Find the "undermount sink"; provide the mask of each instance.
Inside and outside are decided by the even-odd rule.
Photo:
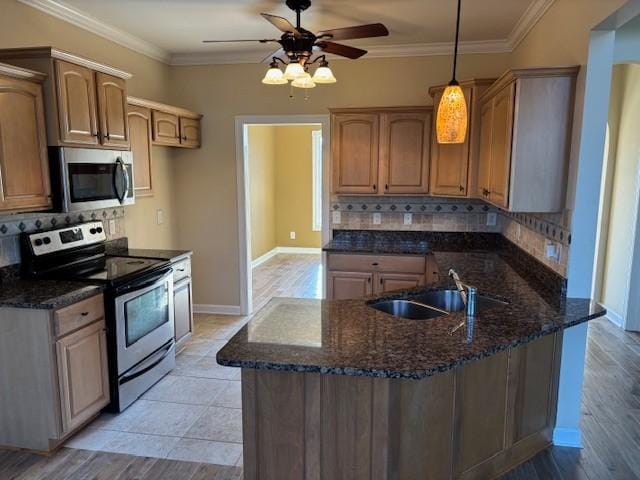
[[[446,314],[448,313],[408,300],[387,300],[373,303],[369,305],[375,309],[394,316],[414,320],[425,320],[435,318]]]
[[[462,311],[466,308],[459,290],[439,290],[431,291],[412,297],[408,300],[434,307],[449,312],[455,312]],[[478,294],[476,297],[476,312],[480,312],[488,309],[507,304],[506,302]]]
[[[457,312],[465,310],[465,305],[459,291],[455,290],[435,290],[411,297],[407,299],[383,300],[369,304],[370,307],[397,317],[413,320],[426,320],[436,318],[453,312]],[[507,302],[481,295],[476,295],[476,312],[480,312],[485,310],[503,305],[507,305]]]

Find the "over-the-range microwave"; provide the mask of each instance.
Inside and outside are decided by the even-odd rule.
[[[133,157],[131,152],[127,151],[62,147],[49,147],[49,155],[52,179],[52,186],[55,210],[63,212],[73,212],[115,207],[134,204],[135,200],[133,177]]]

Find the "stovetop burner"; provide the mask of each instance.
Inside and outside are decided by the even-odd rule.
[[[101,262],[95,265],[96,269],[84,273],[80,272],[77,276],[71,273],[74,279],[82,280],[106,282],[112,283],[128,277],[136,276],[145,271],[150,270],[167,263],[166,261],[151,259],[134,259],[127,257],[114,257],[108,256],[103,258]]]

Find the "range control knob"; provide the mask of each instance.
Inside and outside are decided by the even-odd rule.
[[[49,237],[44,237],[43,240],[44,244],[47,245],[51,243],[51,238]]]
[[[97,227],[96,229],[97,233],[101,233],[103,232],[103,228],[101,227]]]
[[[43,244],[43,240],[39,238],[37,238],[36,240],[35,238],[34,245],[37,246],[42,246]]]
[[[95,235],[97,232],[96,228],[91,228],[90,230],[90,234]]]

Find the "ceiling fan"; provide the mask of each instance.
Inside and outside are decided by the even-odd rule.
[[[334,42],[333,40],[347,40],[385,36],[389,34],[388,30],[382,23],[376,23],[321,31],[316,34],[303,28],[301,24],[301,13],[311,7],[311,0],[286,0],[286,5],[292,10],[296,12],[296,25],[291,24],[286,18],[265,13],[260,14],[283,33],[279,39],[264,39],[204,40],[205,43],[253,42],[266,43],[280,43],[280,48],[265,59],[272,59],[269,71],[262,82],[269,84],[286,84],[288,80],[293,80],[292,86],[303,88],[313,88],[316,83],[335,83],[336,80],[328,66],[328,62],[324,54],[312,60],[312,56],[317,52],[336,55],[352,59],[358,59],[368,52],[365,50]],[[308,72],[308,67],[316,62],[320,62],[315,74],[312,78]],[[278,61],[287,67],[284,73],[279,69]],[[282,54],[286,55],[287,61],[280,58]]]

